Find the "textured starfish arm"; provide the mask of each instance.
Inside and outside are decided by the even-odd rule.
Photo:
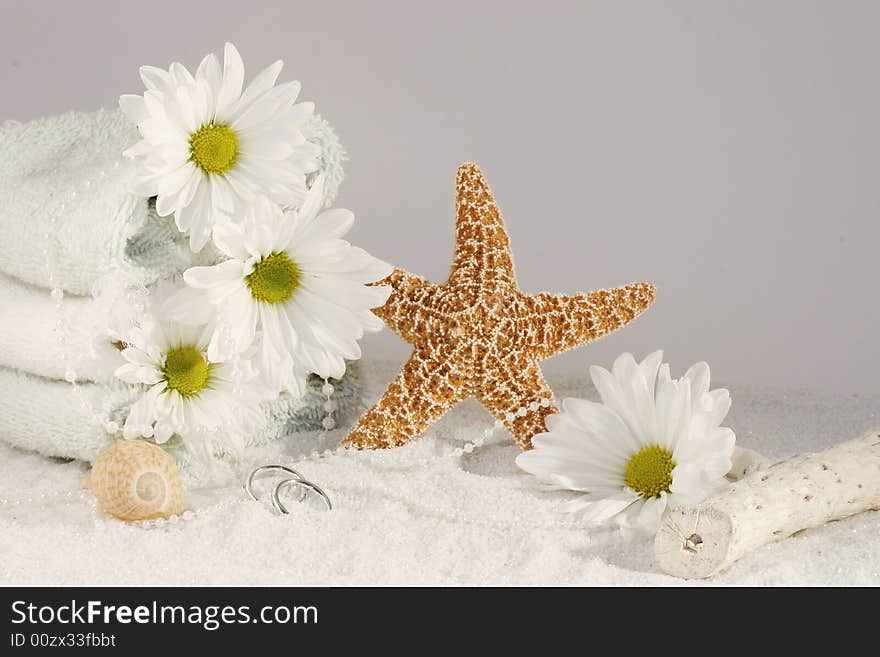
[[[554,295],[543,293],[533,297],[526,297],[526,304],[531,306],[527,322],[526,340],[531,353],[539,360],[590,342],[606,335],[628,324],[650,306],[655,296],[655,287],[652,283],[642,282],[611,289],[573,295]]]
[[[532,448],[531,439],[534,435],[547,431],[544,420],[546,416],[557,412],[557,408],[551,404],[545,406],[552,397],[552,392],[536,362],[512,357],[498,357],[493,355],[485,360],[484,368],[491,385],[486,385],[476,393],[479,400],[497,419],[501,420],[512,434],[521,448],[527,450]],[[527,409],[524,415],[516,414],[522,408]]]
[[[388,387],[381,398],[358,422],[343,442],[341,446],[359,449],[379,449],[399,446],[420,434],[424,429],[467,395],[465,379],[456,365],[456,359],[462,348],[433,347],[425,345],[416,349],[393,382]]]
[[[391,330],[409,342],[415,341],[419,336],[436,329],[441,321],[437,313],[432,307],[432,298],[437,288],[425,279],[398,268],[391,275],[373,285],[391,285],[392,291],[383,307],[373,309],[373,313],[385,321]]]
[[[502,217],[487,183],[480,169],[474,163],[464,163],[458,168],[456,182],[457,197],[456,202],[456,248],[450,276],[451,281],[465,281],[484,286],[514,285],[515,281],[514,269],[509,240]]]

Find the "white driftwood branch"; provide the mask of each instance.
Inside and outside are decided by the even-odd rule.
[[[683,578],[703,578],[711,576],[726,568],[747,553],[768,543],[781,540],[797,532],[866,511],[880,508],[880,428],[816,454],[804,454],[751,473],[732,484],[723,492],[694,507],[675,509],[668,512],[655,539],[655,558],[660,568],[668,574]]]

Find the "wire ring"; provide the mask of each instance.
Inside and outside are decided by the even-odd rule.
[[[260,474],[264,472],[284,472],[293,476],[293,480],[305,481],[304,477],[297,471],[292,468],[283,465],[273,464],[256,467],[250,474],[245,483],[244,488],[251,499],[255,501],[259,501],[259,497],[254,493],[253,485],[255,478]],[[305,500],[306,491],[302,489],[299,501]]]
[[[280,494],[281,490],[290,486],[294,485],[304,489],[303,493],[307,490],[311,490],[322,498],[328,510],[332,510],[332,504],[329,498],[323,490],[315,484],[305,479],[292,479],[286,479],[278,483],[273,490],[272,495],[272,504],[279,513],[283,515],[290,515],[289,511],[283,504],[280,499]],[[300,500],[304,499],[304,493]]]

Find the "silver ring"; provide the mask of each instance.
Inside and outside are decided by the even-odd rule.
[[[289,515],[289,511],[283,504],[280,499],[280,494],[281,490],[293,485],[313,491],[323,499],[328,511],[332,509],[332,504],[329,498],[323,490],[315,484],[307,480],[301,479],[285,479],[277,484],[273,490],[272,497],[272,504],[279,513],[283,515]],[[304,496],[300,498],[301,502]]]
[[[256,477],[263,472],[270,472],[274,471],[283,472],[293,475],[293,479],[304,480],[304,478],[300,473],[293,469],[283,465],[271,464],[257,467],[250,474],[245,483],[245,489],[250,498],[255,501],[260,501],[253,489],[253,483]],[[299,502],[305,499],[306,491],[302,490]]]

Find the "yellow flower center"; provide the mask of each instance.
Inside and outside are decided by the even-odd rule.
[[[163,371],[166,383],[169,389],[178,391],[182,396],[187,398],[196,395],[206,387],[209,379],[210,367],[199,350],[191,346],[184,346],[172,350],[167,353]]]
[[[281,303],[290,299],[298,284],[299,276],[299,271],[295,263],[291,261],[285,252],[278,252],[264,257],[254,267],[253,271],[246,278],[249,287],[253,297],[257,300],[273,304]]]
[[[661,492],[669,492],[672,481],[672,472],[675,466],[670,451],[657,445],[651,445],[643,448],[629,459],[625,473],[625,481],[628,487],[635,491],[645,498],[659,497]]]
[[[235,132],[226,125],[205,124],[190,137],[191,158],[204,172],[211,174],[223,174],[233,167],[236,161],[238,153],[238,138]]]

